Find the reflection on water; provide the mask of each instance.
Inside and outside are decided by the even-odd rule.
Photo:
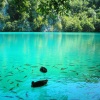
[[[98,34],[93,34],[89,35],[83,34],[54,34],[50,33],[52,34],[1,34],[0,37],[0,88],[1,100],[12,98],[17,100],[18,99],[33,100],[33,96],[35,100],[50,100],[48,99],[67,100],[99,100],[100,98],[100,93],[98,92],[98,88],[100,88],[100,48],[99,50],[100,44],[100,35]],[[48,85],[35,90],[30,87],[31,81],[34,80],[36,81],[40,79],[44,79],[45,78],[49,80]],[[39,70],[40,66],[45,66],[48,70],[47,74],[42,74]],[[58,96],[59,93],[63,93],[61,94]],[[74,95],[74,91],[76,92]]]

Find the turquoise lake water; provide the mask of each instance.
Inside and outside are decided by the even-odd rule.
[[[24,33],[19,33],[15,32],[17,33],[0,33],[0,100],[100,100],[100,34],[96,33]],[[34,88],[31,87],[31,81],[37,81],[42,79],[48,79],[48,84],[42,87]],[[40,67],[43,66],[47,68],[49,72],[45,73],[41,73],[40,71]]]

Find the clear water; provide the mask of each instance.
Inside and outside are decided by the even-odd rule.
[[[27,34],[21,33],[1,33],[0,36],[0,100],[100,100],[100,34],[94,33],[71,33],[67,34],[63,33],[25,33]],[[37,81],[42,79],[48,79],[48,84],[42,87],[34,88],[31,87],[31,81]],[[48,72],[44,74],[39,71],[39,70],[41,66],[45,66],[48,70]]]

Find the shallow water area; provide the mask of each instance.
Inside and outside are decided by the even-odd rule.
[[[11,32],[9,33],[1,33],[0,36],[0,90],[0,100],[100,100],[100,91],[99,93],[100,87],[100,34],[98,33],[41,33],[43,32],[37,33],[15,33]],[[48,79],[48,83],[45,86],[36,88],[32,88],[31,86],[31,82],[34,81],[42,80],[43,79]],[[44,73],[40,72],[40,67],[43,66],[47,68],[47,73]]]

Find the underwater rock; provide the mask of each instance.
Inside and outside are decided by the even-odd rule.
[[[47,71],[48,70],[44,67],[41,67],[40,70],[41,72],[46,73]]]
[[[45,85],[46,83],[47,85],[48,80],[47,79],[45,80],[41,80],[36,82],[32,81],[31,83],[31,87],[40,87]]]

